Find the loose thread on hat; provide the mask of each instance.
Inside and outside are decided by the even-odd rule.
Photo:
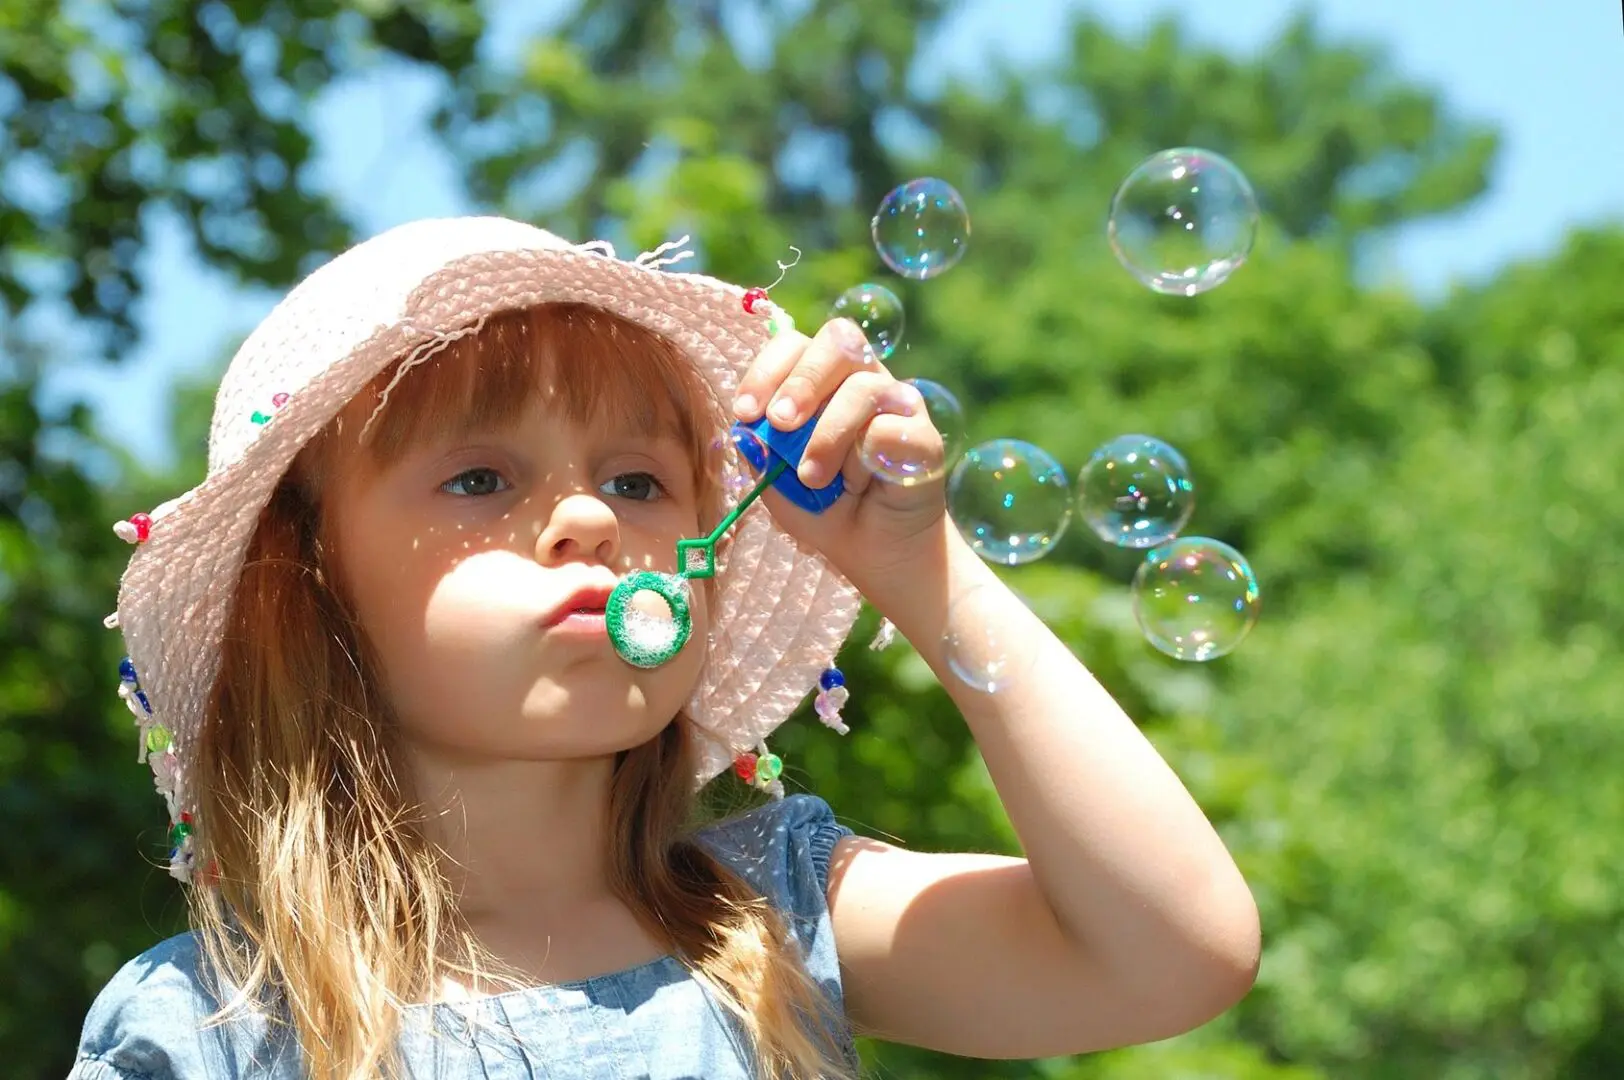
[[[770,291],[784,281],[789,270],[798,265],[802,255],[801,250],[792,244],[789,249],[795,253],[795,258],[791,263],[775,260],[780,275],[767,287],[758,286],[747,289],[742,296],[742,306],[748,314],[765,314],[768,318],[769,336],[775,336],[795,330],[795,321],[789,313],[770,298]]]
[[[635,264],[650,269],[661,269],[681,262],[694,257],[694,252],[690,250],[679,251],[672,255],[665,256],[666,252],[690,243],[691,236],[685,235],[676,240],[663,243],[651,251],[642,253],[634,260]]]
[[[765,287],[765,291],[769,292],[784,281],[789,270],[797,266],[802,257],[802,250],[793,245],[789,245],[789,249],[795,254],[794,260],[787,264],[779,260],[774,260],[779,271],[779,276],[770,285]]]
[[[410,369],[424,362],[443,351],[456,341],[479,332],[484,326],[489,316],[481,315],[472,325],[449,333],[440,333],[435,337],[418,345],[400,364],[391,380],[380,394],[378,402],[361,431],[360,438],[364,440],[372,425],[386,405],[390,393]]]

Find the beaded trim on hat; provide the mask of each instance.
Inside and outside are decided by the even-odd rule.
[[[150,700],[141,685],[133,663],[128,656],[120,660],[118,693],[135,718],[138,734],[137,761],[147,763],[153,771],[155,787],[164,800],[171,824],[170,834],[169,871],[173,877],[183,881],[192,873],[194,861],[193,823],[190,815],[179,806],[177,792],[181,766],[170,732],[156,721]]]

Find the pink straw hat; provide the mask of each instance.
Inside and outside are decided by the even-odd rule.
[[[221,381],[210,431],[207,477],[191,491],[114,527],[121,537],[138,545],[122,578],[117,610],[106,622],[124,633],[129,657],[121,666],[121,691],[141,727],[141,757],[151,765],[174,824],[171,874],[189,877],[196,803],[189,785],[190,753],[219,664],[219,647],[245,554],[261,510],[298,452],[360,390],[396,359],[425,360],[496,313],[554,301],[596,305],[662,335],[686,353],[714,392],[713,425],[723,431],[738,382],[768,337],[769,304],[747,303],[745,289],[700,275],[670,272],[657,252],[625,262],[603,244],[572,245],[545,231],[507,219],[483,217],[419,221],[390,230],[338,256],[297,285],[242,345]],[[706,783],[778,727],[817,684],[854,624],[861,597],[818,553],[800,548],[762,508],[743,515],[717,578],[718,598],[703,672],[687,709],[702,734],[696,784]],[[749,467],[730,445],[724,491],[738,492]]]

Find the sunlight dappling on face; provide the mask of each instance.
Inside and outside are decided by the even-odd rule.
[[[621,576],[636,570],[673,572],[676,540],[696,534],[706,504],[718,501],[709,451],[681,376],[644,356],[657,338],[581,308],[550,315],[543,311],[504,318],[406,375],[393,390],[367,448],[340,461],[331,476],[329,506],[344,579],[407,738],[472,759],[595,759],[645,742],[670,722],[691,694],[705,657],[701,647],[688,647],[658,670],[639,670],[616,656],[603,625],[607,597]],[[670,609],[655,611],[641,598],[634,610],[651,632],[671,625]],[[702,637],[707,621],[706,589],[689,590],[691,618]]]

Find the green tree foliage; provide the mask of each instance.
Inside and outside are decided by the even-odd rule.
[[[845,287],[881,272],[867,240],[868,213],[891,184],[925,173],[954,181],[975,215],[970,257],[937,282],[893,284],[908,304],[908,339],[893,368],[946,382],[966,401],[973,438],[1031,437],[1073,468],[1110,435],[1149,430],[1187,452],[1201,495],[1193,528],[1248,552],[1264,584],[1265,619],[1235,657],[1199,668],[1164,661],[1138,638],[1124,587],[1134,563],[1073,528],[1050,559],[1008,577],[1138,718],[1228,837],[1264,908],[1267,955],[1257,991],[1235,1012],[1187,1038],[1080,1060],[973,1063],[886,1044],[864,1047],[878,1074],[901,1077],[1193,1080],[1600,1080],[1624,1074],[1621,878],[1606,826],[1624,815],[1624,786],[1608,763],[1624,748],[1624,678],[1603,660],[1624,624],[1611,417],[1624,405],[1624,234],[1580,233],[1559,253],[1429,307],[1360,279],[1361,255],[1391,228],[1462,207],[1483,190],[1497,139],[1395,75],[1377,50],[1327,41],[1308,18],[1291,25],[1263,58],[1241,60],[1190,44],[1171,23],[1127,41],[1085,16],[1069,25],[1055,65],[931,85],[928,44],[952,10],[941,0],[697,3],[585,0],[509,67],[475,61],[479,21],[456,3],[234,3],[238,32],[222,35],[223,6],[152,3],[121,8],[122,35],[0,2],[8,156],[28,150],[70,198],[1,207],[13,253],[0,280],[12,316],[62,282],[83,319],[119,324],[139,283],[127,273],[146,205],[179,207],[209,258],[247,279],[279,283],[347,238],[333,207],[293,182],[308,152],[303,103],[381,49],[450,71],[434,122],[476,201],[582,239],[609,237],[626,254],[691,231],[707,272],[765,285],[793,243],[806,255],[774,294],[807,324]],[[174,922],[173,890],[141,862],[160,826],[110,690],[111,646],[97,624],[122,555],[105,522],[200,476],[153,478],[126,462],[112,493],[40,446],[47,430],[86,430],[82,417],[40,418],[23,363],[2,384],[0,477],[0,805],[10,811],[0,908],[1,1046],[18,1075],[58,1075],[87,998],[112,966]],[[803,721],[776,740],[791,782],[823,793],[855,827],[916,846],[1016,850],[983,768],[946,696],[910,650],[864,650],[870,615],[842,661],[855,691],[846,740]],[[1145,153],[1180,143],[1210,146],[1239,162],[1257,188],[1266,218],[1254,260],[1219,290],[1190,300],[1151,295],[1113,264],[1102,222],[1115,183]],[[282,45],[249,62],[243,51],[257,28]],[[181,416],[197,430],[208,396],[194,389]],[[160,102],[132,120],[124,98]]]

